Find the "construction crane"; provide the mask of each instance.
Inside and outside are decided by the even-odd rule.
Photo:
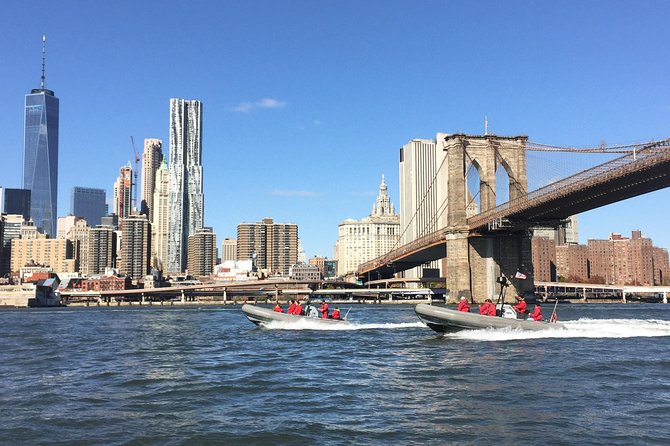
[[[133,173],[134,179],[132,186],[133,190],[133,194],[132,205],[134,211],[138,212],[137,201],[138,177],[138,166],[140,159],[140,157],[135,145],[133,136],[130,136],[132,147],[134,152],[134,156],[135,164]]]

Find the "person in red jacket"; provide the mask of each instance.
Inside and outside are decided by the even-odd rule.
[[[336,306],[333,312],[332,313],[332,319],[338,320],[341,319],[341,315],[340,312],[339,307]]]
[[[302,306],[300,302],[296,300],[293,314],[298,315],[302,315]]]
[[[519,301],[519,302],[514,308],[517,312],[519,314],[524,314],[528,313],[527,306],[525,299],[523,296],[516,296]]]
[[[489,301],[488,315],[491,316],[497,316],[496,309],[496,305],[492,303],[492,301],[491,299],[487,299],[488,303]]]
[[[483,304],[479,306],[479,314],[482,315],[488,315],[489,313],[489,308],[490,304],[489,303],[489,299],[487,299]]]
[[[327,303],[324,301],[323,301],[319,309],[320,312],[323,319],[328,319],[328,318],[329,311]]]
[[[292,299],[290,302],[290,304],[287,311],[287,314],[294,314],[295,310],[295,306],[296,306],[295,300]]]
[[[457,310],[463,312],[470,312],[470,307],[468,303],[466,298],[463,295],[460,299],[459,304]]]
[[[282,305],[281,307],[280,303],[277,303],[274,308],[273,310],[276,312],[278,312],[282,313],[283,312]]]
[[[533,313],[530,314],[530,317],[535,321],[541,321],[542,319],[542,311],[540,306],[539,305],[535,305],[533,312]]]

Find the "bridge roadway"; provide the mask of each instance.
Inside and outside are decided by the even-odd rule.
[[[434,294],[433,290],[426,288],[413,288],[409,289],[404,287],[386,288],[364,288],[348,282],[322,281],[289,281],[260,280],[240,282],[218,282],[177,287],[167,287],[144,289],[114,290],[102,291],[87,291],[65,290],[60,293],[61,297],[65,302],[88,301],[109,301],[114,298],[120,298],[126,300],[164,300],[181,299],[182,301],[191,300],[198,296],[221,296],[225,302],[229,296],[263,296],[267,297],[292,296],[308,296],[318,298],[323,298],[327,296],[366,297],[373,297],[378,298],[383,295],[425,295]],[[413,280],[401,281],[393,282],[402,285]]]
[[[572,215],[654,191],[670,186],[670,138],[649,144],[642,149],[607,162],[536,190],[526,195],[471,217],[466,221],[471,235],[482,235],[517,231],[536,226],[556,226],[563,220]],[[446,257],[445,237],[446,227],[393,250],[385,255],[361,264],[355,274],[362,279],[388,277],[396,272],[412,268],[428,262]]]

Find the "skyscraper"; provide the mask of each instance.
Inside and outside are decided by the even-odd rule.
[[[119,267],[120,272],[129,276],[134,280],[143,279],[149,270],[150,244],[150,225],[145,215],[131,215],[125,219],[122,226],[121,247],[122,252]]]
[[[91,228],[101,224],[101,219],[106,215],[106,191],[103,189],[80,187],[75,186],[72,190],[71,197],[71,214],[84,219]]]
[[[31,89],[31,93],[25,96],[24,135],[23,172],[23,188],[31,190],[31,210],[30,214],[37,228],[50,236],[55,236],[57,211],[58,143],[59,117],[59,101],[52,90],[45,89],[44,85],[45,77],[45,55],[46,37],[43,35],[42,58],[42,72],[40,89]]]
[[[151,265],[158,270],[163,271],[167,263],[168,220],[168,201],[169,171],[164,159],[160,167],[155,174],[155,180],[153,202],[152,208],[149,210],[152,214],[151,243],[152,254]]]
[[[212,232],[212,228],[202,228],[188,238],[188,248],[189,252],[188,259],[188,274],[195,276],[204,276],[212,274],[216,265],[217,256],[216,235]]]
[[[132,168],[129,161],[126,166],[121,167],[119,175],[114,185],[114,213],[121,219],[127,218],[131,214],[132,200]]]
[[[162,146],[162,141],[159,139],[144,139],[144,151],[142,157],[142,176],[140,212],[148,216],[150,222],[153,222],[152,215],[153,198],[155,185],[156,173],[160,166],[163,159]]]
[[[204,203],[202,188],[202,103],[196,100],[170,99],[170,106],[169,191],[168,196],[168,252],[166,270],[172,273],[179,273],[184,271],[187,265],[187,238],[203,227]]]
[[[31,197],[31,191],[27,189],[0,188],[0,195],[2,203],[2,212],[6,214],[19,214],[23,216],[24,220],[28,221],[30,219]]]
[[[298,225],[291,223],[274,223],[273,218],[264,218],[261,222],[253,223],[240,223],[237,228],[237,260],[243,260],[254,259],[255,265],[258,269],[266,270],[271,275],[279,274],[288,277],[290,267],[298,261]]]

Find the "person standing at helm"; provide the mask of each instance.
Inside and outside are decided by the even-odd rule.
[[[463,312],[470,312],[470,307],[468,303],[466,298],[463,295],[460,299],[457,310]]]
[[[319,309],[320,312],[323,319],[328,319],[329,310],[328,308],[328,304],[324,301],[323,301]]]

